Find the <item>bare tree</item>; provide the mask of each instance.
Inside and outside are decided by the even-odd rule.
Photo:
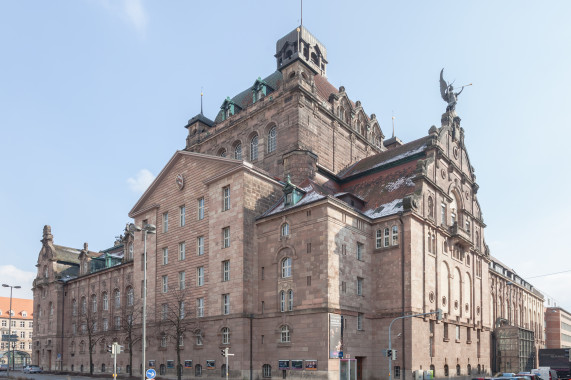
[[[133,376],[133,349],[136,344],[142,340],[142,300],[138,299],[136,301],[128,294],[128,299],[125,311],[121,316],[122,322],[122,329],[125,335],[125,339],[129,356],[129,375]]]
[[[187,309],[189,304],[188,299],[189,294],[183,289],[170,292],[170,297],[160,307],[159,314],[159,321],[158,325],[160,329],[161,339],[169,339],[175,342],[177,361],[176,365],[177,371],[177,379],[181,380],[182,375],[181,350],[184,336],[187,331],[193,331],[196,327],[197,323],[195,318],[193,318],[191,313],[187,313]]]
[[[86,297],[81,298],[80,310],[78,318],[81,334],[87,334],[88,340],[89,359],[90,367],[90,373],[92,376],[94,371],[93,358],[93,353],[96,346],[105,336],[99,332],[97,321],[98,317],[97,312],[97,303],[96,298],[92,296],[92,298],[89,303]]]

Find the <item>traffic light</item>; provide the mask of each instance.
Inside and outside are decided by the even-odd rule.
[[[113,348],[114,350],[114,345],[107,345],[106,351],[112,354],[114,353]]]
[[[391,358],[392,360],[396,360],[397,358],[397,350],[392,350],[391,354]]]
[[[392,351],[391,349],[387,349],[386,352],[387,357],[392,357]]]
[[[221,354],[223,357],[227,355],[225,355],[225,350],[223,349],[219,350],[221,351]]]
[[[116,345],[116,353],[119,354],[123,352],[124,352],[124,346],[122,346],[117,343],[115,343]]]
[[[436,312],[436,319],[439,321],[443,320],[442,319],[442,309],[437,309]]]

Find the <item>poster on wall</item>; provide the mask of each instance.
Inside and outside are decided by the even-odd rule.
[[[342,319],[341,315],[337,314],[329,314],[329,358],[337,358],[342,357],[342,340],[341,329]]]
[[[291,360],[291,368],[294,370],[303,370],[303,360]]]
[[[184,363],[184,367],[187,368],[191,368],[192,366],[192,360],[185,360]]]
[[[149,360],[148,363],[148,368],[155,368],[155,360]]]
[[[308,370],[317,370],[317,360],[305,360],[305,369]]]
[[[167,360],[167,368],[174,368],[174,360]]]
[[[290,361],[288,360],[278,360],[278,366],[279,370],[286,370],[290,369]]]
[[[206,360],[206,369],[209,370],[214,370],[215,368],[215,360]]]

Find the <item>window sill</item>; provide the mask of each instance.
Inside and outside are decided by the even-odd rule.
[[[455,339],[455,343],[460,343],[462,342],[458,339]]]
[[[292,346],[291,342],[279,342],[278,344],[278,348],[290,348]]]
[[[399,244],[395,244],[397,245],[390,245],[385,247],[385,246],[381,247],[377,247],[376,246],[375,251],[379,252],[392,249],[394,248],[398,248],[399,246]]]
[[[471,344],[472,342],[473,341],[469,340],[465,342],[468,344]]]
[[[443,342],[448,342],[451,340],[448,338],[443,338]]]

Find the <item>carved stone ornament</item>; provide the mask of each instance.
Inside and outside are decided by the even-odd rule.
[[[178,186],[179,190],[182,190],[184,187],[184,176],[182,174],[178,174],[176,177],[175,181],[177,186]]]

